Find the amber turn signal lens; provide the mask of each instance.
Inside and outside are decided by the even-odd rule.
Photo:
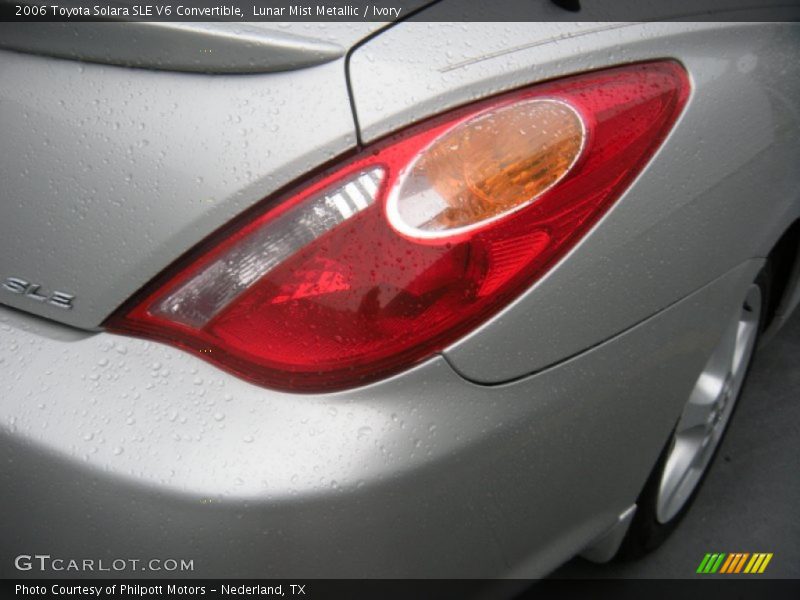
[[[575,164],[584,145],[585,129],[582,119],[575,109],[563,101],[547,99],[534,99],[486,111],[458,124],[433,141],[405,171],[387,204],[387,214],[392,225],[402,234],[416,238],[445,238],[477,228],[529,205],[563,178]]]

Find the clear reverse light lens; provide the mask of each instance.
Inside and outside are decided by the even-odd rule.
[[[317,238],[373,204],[384,175],[383,168],[376,167],[361,172],[325,191],[308,203],[293,207],[262,227],[254,229],[240,238],[207,266],[172,292],[152,309],[152,313],[195,328],[201,328],[254,283],[299,250]]]

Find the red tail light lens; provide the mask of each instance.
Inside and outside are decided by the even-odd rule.
[[[638,174],[666,136],[688,98],[689,84],[684,69],[673,61],[661,61],[594,72],[520,90],[447,113],[379,142],[281,201],[266,203],[263,212],[237,231],[213,236],[131,309],[112,316],[107,325],[113,331],[139,335],[180,346],[255,383],[293,391],[334,390],[370,382],[399,371],[432,355],[480,324],[537,280],[583,236]]]

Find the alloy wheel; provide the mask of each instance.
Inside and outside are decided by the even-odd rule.
[[[662,524],[667,523],[676,516],[687,502],[700,481],[712,458],[725,430],[742,387],[755,346],[760,321],[762,298],[760,287],[754,284],[748,289],[744,303],[727,329],[708,361],[688,399],[675,430],[658,489],[656,507],[656,518]]]

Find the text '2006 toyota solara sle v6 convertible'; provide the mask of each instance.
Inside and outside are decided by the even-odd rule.
[[[2,573],[15,576],[68,575],[19,556],[105,559],[161,557],[192,560],[194,577],[538,577],[579,554],[599,562],[647,553],[672,532],[696,495],[734,412],[755,349],[778,329],[800,300],[798,253],[800,228],[800,28],[791,22],[444,22],[424,16],[386,23],[145,23],[3,24],[0,46],[0,415]],[[152,577],[126,567],[109,574]],[[545,18],[559,3],[540,2]]]

